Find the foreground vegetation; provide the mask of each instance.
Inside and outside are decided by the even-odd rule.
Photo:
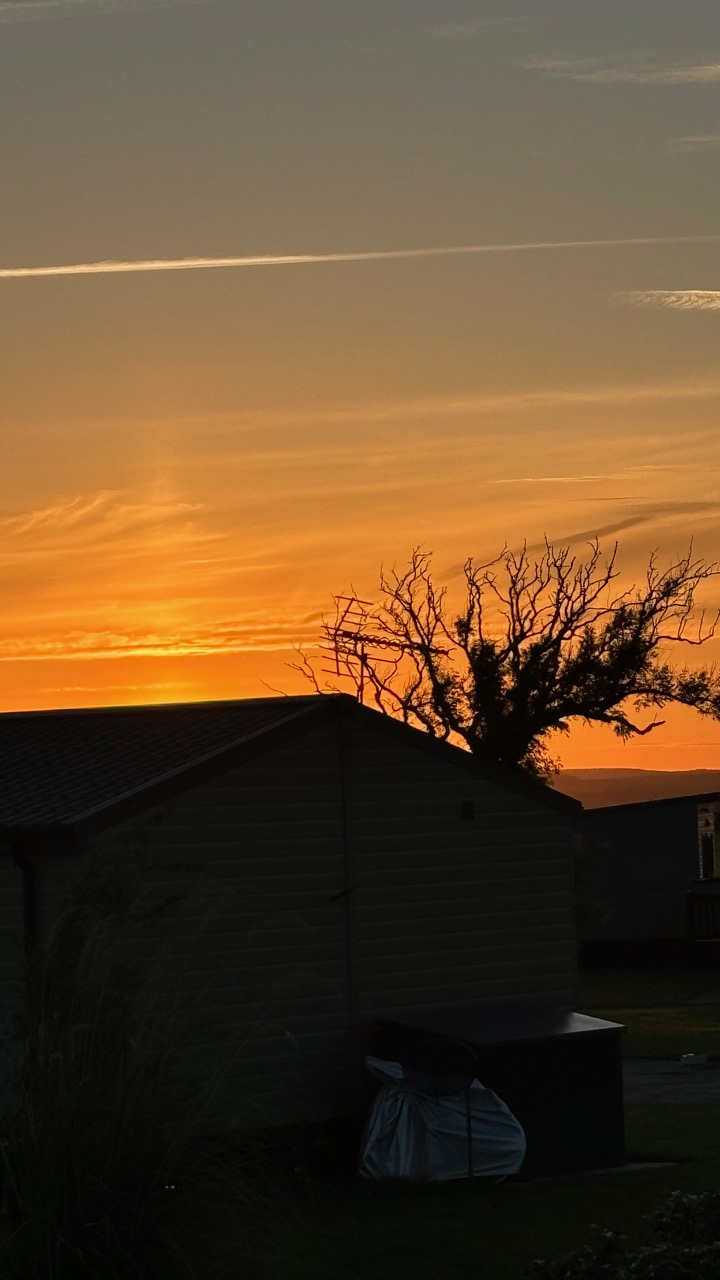
[[[26,1016],[19,1025],[12,1102],[2,1122],[3,1213],[0,1222],[0,1280],[251,1280],[434,1280],[451,1273],[455,1280],[520,1280],[531,1273],[534,1259],[548,1260],[538,1280],[575,1280],[595,1274],[612,1279],[652,1272],[597,1270],[603,1249],[616,1267],[651,1239],[647,1218],[673,1193],[701,1194],[720,1186],[720,1107],[635,1101],[626,1107],[628,1157],[638,1168],[522,1183],[407,1186],[359,1185],[351,1179],[312,1186],[300,1175],[293,1185],[272,1175],[258,1151],[231,1152],[193,1137],[193,1122],[202,1106],[202,1087],[182,1070],[179,1042],[167,994],[123,964],[112,944],[132,916],[129,875],[123,879],[125,897],[96,877],[79,883],[52,930],[28,963]],[[693,1004],[720,985],[713,971],[650,971],[585,973],[581,1008],[628,1024],[625,1048],[659,1056],[720,1046],[720,1025],[714,1005]],[[594,1223],[606,1230],[581,1263],[561,1259],[586,1245]],[[687,1233],[696,1202],[715,1213],[715,1202],[674,1201]]]
[[[685,1276],[697,1280],[717,1280],[720,1267],[720,1191],[709,1190],[696,1194],[676,1191],[645,1218],[650,1239],[638,1246],[631,1246],[621,1233],[597,1227],[582,1247],[559,1259],[534,1261],[531,1274],[537,1280],[634,1280],[682,1280]]]
[[[262,1208],[271,1201],[260,1191],[261,1153],[234,1152],[194,1137],[193,1128],[204,1102],[204,1088],[183,1069],[169,991],[152,972],[142,975],[122,961],[117,943],[140,908],[134,900],[131,850],[119,865],[116,850],[104,865],[99,855],[78,882],[48,934],[33,950],[26,965],[24,1015],[18,1019],[14,1059],[6,1089],[6,1113],[1,1119],[2,1215],[0,1219],[0,1280],[210,1280],[259,1274],[257,1240],[268,1236]]]

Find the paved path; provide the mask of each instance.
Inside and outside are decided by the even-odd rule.
[[[678,1061],[667,1061],[632,1059],[625,1059],[623,1063],[624,1093],[626,1100],[645,1099],[655,1099],[689,1104],[696,1103],[720,1103],[720,1063],[704,1065],[684,1066]]]

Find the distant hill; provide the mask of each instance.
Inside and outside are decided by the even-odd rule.
[[[583,769],[562,771],[553,782],[555,789],[579,800],[588,808],[716,791],[720,792],[720,770],[660,771],[633,769]]]

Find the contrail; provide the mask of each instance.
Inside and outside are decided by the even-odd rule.
[[[216,0],[0,0],[0,24],[91,16],[92,17],[127,11],[183,7],[216,2]]]
[[[123,261],[105,261],[60,265],[0,268],[0,279],[191,270],[305,265],[410,259],[607,247],[640,246],[719,242],[720,234],[694,236],[671,236],[547,242],[503,243],[352,252],[224,257],[204,257]]]

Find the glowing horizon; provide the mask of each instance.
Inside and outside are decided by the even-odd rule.
[[[0,0],[0,98],[8,126],[0,140],[5,190],[0,306],[3,353],[3,481],[0,505],[0,709],[256,696],[307,689],[291,666],[296,644],[312,649],[334,593],[374,597],[381,565],[403,564],[418,544],[433,552],[434,574],[452,601],[462,586],[462,564],[519,544],[619,542],[623,581],[641,581],[651,552],[664,564],[690,543],[706,561],[720,559],[720,470],[717,271],[718,133],[710,99],[719,74],[713,0],[697,0],[681,51],[672,17],[643,0],[643,26],[616,0],[601,15],[548,0],[540,20],[518,6],[475,20],[445,0],[387,7],[186,2],[175,0]],[[582,727],[556,746],[566,764],[720,764],[720,733],[714,723],[673,711],[664,730],[629,745]],[[680,653],[694,664],[719,656],[714,645]],[[641,29],[653,31],[653,51],[637,45]]]

